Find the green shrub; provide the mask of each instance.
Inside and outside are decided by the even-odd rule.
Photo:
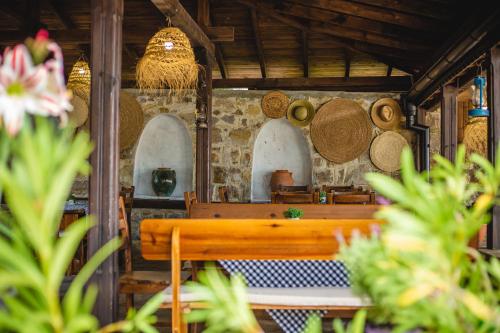
[[[298,208],[296,208],[290,207],[292,208],[288,208],[287,211],[284,212],[284,215],[286,218],[295,219],[303,217],[304,214],[302,210]]]

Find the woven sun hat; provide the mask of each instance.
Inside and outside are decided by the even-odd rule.
[[[358,157],[368,149],[372,134],[372,128],[368,114],[360,105],[353,101],[340,98],[331,100],[319,108],[311,124],[311,138],[315,148],[324,158],[335,163],[341,164],[352,160]]]
[[[371,112],[371,117],[374,124],[378,127],[385,130],[390,130],[398,128],[400,124],[402,116],[401,109],[398,102],[391,98],[383,98],[378,100],[372,105]]]
[[[120,143],[120,150],[126,149],[133,145],[138,139],[142,129],[143,128],[144,116],[141,106],[136,99],[136,98],[127,92],[121,91],[120,96],[120,133],[119,137]]]
[[[288,108],[287,115],[288,120],[295,126],[303,127],[309,125],[313,119],[315,115],[315,111],[313,105],[309,101],[301,99],[302,100],[296,100],[291,103]]]
[[[262,111],[267,117],[276,119],[282,117],[286,114],[289,103],[288,97],[283,93],[279,91],[273,91],[268,93],[262,98],[261,103]]]
[[[70,101],[71,105],[73,106],[73,110],[70,112],[68,112],[68,120],[71,124],[77,128],[81,126],[86,122],[88,118],[89,110],[87,102],[82,98],[77,95],[73,95]]]
[[[408,146],[408,143],[404,137],[398,133],[393,131],[386,131],[374,139],[371,145],[370,152],[370,157],[374,165],[381,170],[387,172],[394,172],[400,169],[400,156],[404,147]]]
[[[464,130],[463,144],[465,145],[467,155],[474,153],[478,154],[484,157],[488,156],[487,155],[487,138],[488,126],[486,117],[475,117],[470,120],[465,127]]]

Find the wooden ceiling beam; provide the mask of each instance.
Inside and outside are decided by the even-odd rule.
[[[217,65],[218,63],[219,70],[223,79],[227,79],[228,77],[227,67],[226,67],[223,54],[220,45],[216,44],[215,46]]]
[[[4,4],[0,8],[0,14],[14,21],[19,26],[23,25],[24,21],[24,17],[16,11],[9,6]]]
[[[442,21],[447,21],[453,18],[453,13],[448,6],[436,3],[430,4],[424,2],[418,1],[405,1],[383,0],[356,0],[356,2],[377,7],[390,9],[398,12],[410,14],[415,15],[422,17],[426,17]]]
[[[278,4],[274,4],[274,9],[279,13],[314,21],[323,22],[343,26],[341,27],[377,34],[388,37],[399,39],[403,37],[407,40],[432,45],[440,41],[438,34],[423,34],[421,31],[388,23],[376,21],[343,13],[339,13],[305,5],[305,4],[294,3],[289,0],[286,0]]]
[[[54,0],[46,0],[44,3],[63,25],[67,30],[71,30],[76,28],[76,24],[72,21],[70,17],[62,8],[60,1]]]
[[[198,22],[205,21],[208,15],[208,19],[207,26],[213,26],[214,22],[214,17],[212,12],[210,9],[210,5],[209,0],[198,0],[198,12],[197,14],[198,18]],[[214,42],[215,48],[215,54],[218,67],[222,78],[224,79],[228,78],[227,68],[225,64],[224,57],[221,46],[218,42]],[[233,42],[234,40],[234,28],[233,30]]]
[[[353,77],[346,79],[343,77],[319,78],[277,78],[255,79],[219,79],[213,80],[213,88],[242,88],[266,90],[282,89],[293,90],[309,90],[352,91],[363,91],[367,92],[374,91],[387,91],[400,92],[407,91],[411,85],[411,81],[409,77],[381,77]]]
[[[125,53],[130,59],[135,61],[140,58],[138,53],[130,46],[132,45],[127,44],[123,44],[122,46]]]
[[[350,75],[351,57],[349,50],[345,49],[344,50],[344,54],[345,70],[344,77],[345,79],[349,79]]]
[[[399,13],[395,14],[393,10],[386,8],[382,8],[370,5],[363,4],[345,0],[307,0],[307,5],[339,13],[361,17],[381,22],[390,23],[403,26],[408,28],[421,30],[430,32],[434,32],[441,28],[441,22],[434,20],[403,13]],[[303,3],[303,0],[290,0],[297,3]]]
[[[179,0],[151,0],[151,1],[165,17],[170,19],[172,25],[180,28],[189,37],[194,46],[204,47],[208,51],[209,59],[212,63],[215,63],[215,47],[203,30],[192,18],[190,14],[183,7]]]
[[[203,29],[212,42],[234,42],[234,27],[224,26],[207,26]]]
[[[393,67],[390,65],[388,65],[386,76],[389,77],[393,74],[392,73]]]
[[[304,77],[307,78],[309,77],[309,51],[308,34],[306,31],[302,31],[302,60]]]
[[[267,76],[265,59],[263,47],[262,40],[259,27],[258,16],[257,12],[255,8],[250,8],[250,11],[252,27],[255,39],[256,46],[262,78],[266,78]]]
[[[319,29],[312,27],[311,28],[296,20],[278,13],[264,3],[253,0],[235,0],[238,2],[250,8],[275,19],[298,30],[329,35],[339,45],[355,52],[360,52],[371,55],[375,59],[384,63],[401,69],[411,74],[414,74],[415,70],[414,68],[410,69],[408,65],[402,68],[400,64],[388,59],[389,59],[399,52],[403,53],[402,58],[404,59],[413,55],[414,57],[415,53],[372,44],[349,40],[338,36],[336,33],[328,29]]]

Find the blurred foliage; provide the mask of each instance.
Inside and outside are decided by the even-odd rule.
[[[98,291],[94,285],[86,286],[88,280],[101,263],[120,246],[120,239],[115,239],[106,244],[91,258],[74,278],[62,299],[59,294],[66,271],[79,245],[86,233],[94,224],[90,218],[80,219],[65,229],[63,234],[59,234],[59,227],[63,212],[74,178],[78,173],[86,175],[91,171],[87,160],[92,149],[88,135],[82,131],[74,136],[72,128],[60,129],[51,119],[39,117],[35,119],[26,119],[22,130],[15,137],[9,137],[0,129],[0,185],[9,211],[0,211],[0,332],[48,333],[105,332],[157,332],[151,325],[156,319],[152,316],[161,301],[161,294],[155,297],[139,311],[130,311],[125,320],[100,328],[97,319],[91,314]]]
[[[298,208],[290,207],[283,213],[284,215],[284,217],[292,219],[298,219],[302,218],[304,214],[303,210],[302,210]]]
[[[401,182],[381,174],[370,173],[365,177],[376,191],[393,201],[393,205],[383,208],[375,216],[386,221],[379,237],[353,239],[351,245],[342,247],[340,257],[350,270],[352,287],[359,294],[369,296],[375,308],[370,318],[376,322],[392,324],[395,332],[404,332],[416,329],[425,332],[500,332],[500,264],[496,258],[487,263],[476,250],[468,246],[470,240],[490,218],[488,212],[497,199],[500,182],[500,149],[496,167],[480,156],[474,154],[469,162],[465,162],[465,148],[460,147],[454,164],[439,155],[435,157],[436,165],[429,174],[418,174],[415,170],[411,152],[408,148],[402,155],[402,165]],[[475,183],[467,179],[467,170],[475,168]]]

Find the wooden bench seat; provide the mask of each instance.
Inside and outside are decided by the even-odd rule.
[[[370,234],[374,225],[380,225],[382,221],[369,218],[365,219],[313,219],[296,221],[280,219],[219,219],[159,219],[143,220],[140,226],[142,255],[147,260],[171,260],[172,283],[171,288],[165,291],[165,300],[163,307],[172,307],[172,333],[178,333],[185,328],[181,319],[182,311],[199,306],[198,300],[192,298],[181,289],[181,260],[213,261],[218,260],[333,260],[340,247],[338,239],[343,239],[348,242],[354,234],[363,235]],[[249,288],[250,305],[255,309],[319,309],[347,311],[364,307],[369,305],[360,298],[353,297],[350,288],[335,288],[295,288],[289,289]]]

